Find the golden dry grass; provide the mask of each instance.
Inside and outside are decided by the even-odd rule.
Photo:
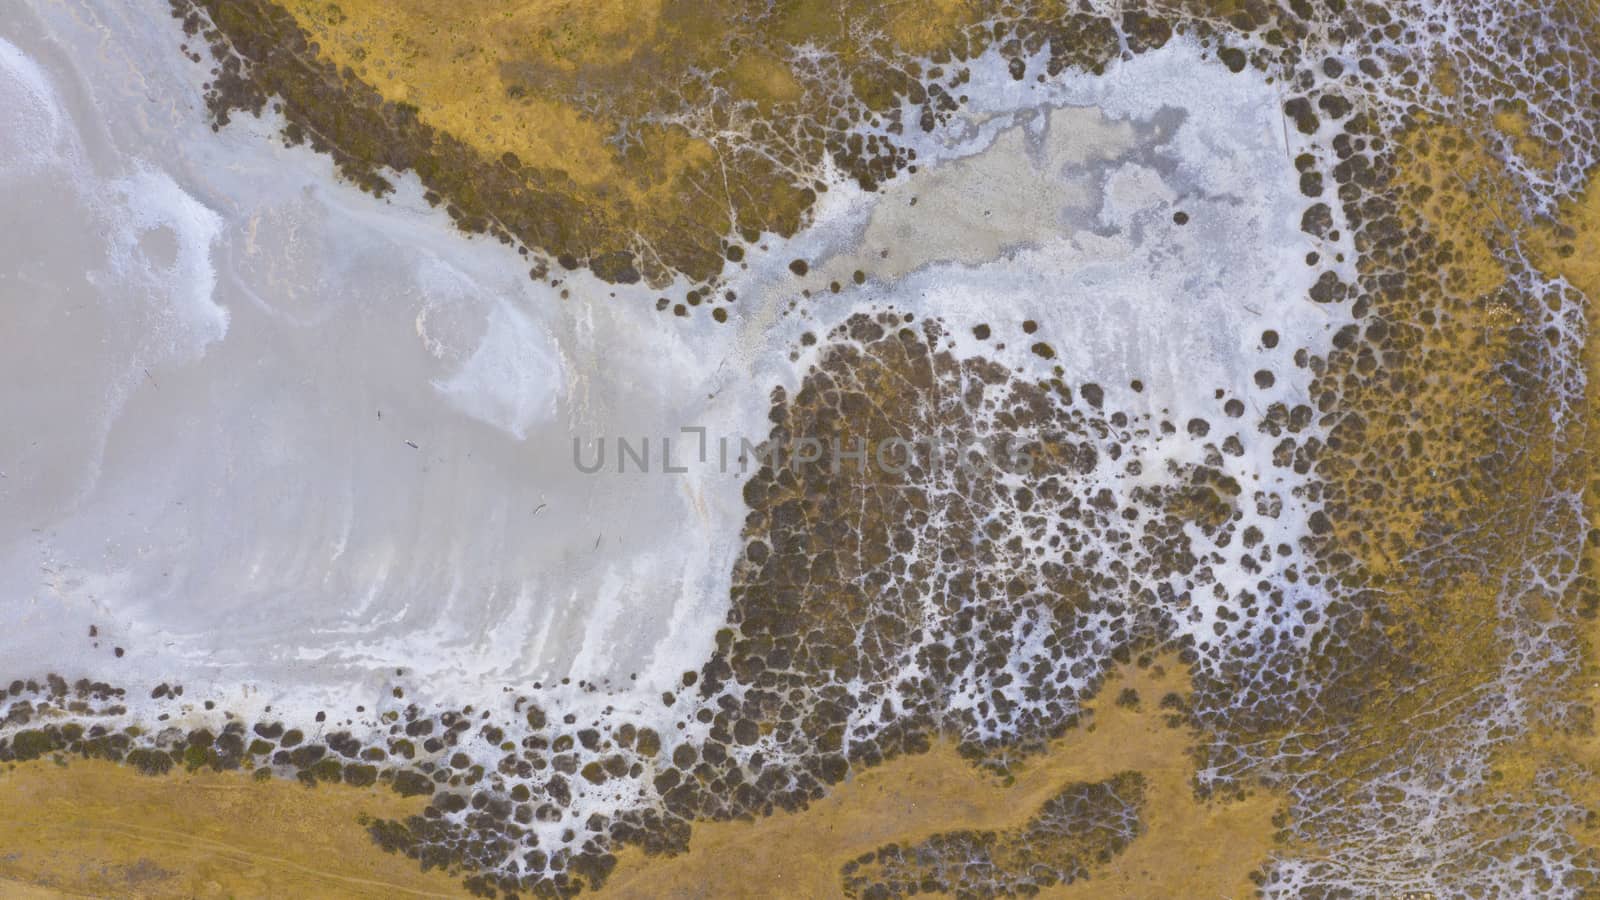
[[[463,897],[459,882],[438,871],[424,874],[415,860],[382,852],[357,822],[359,815],[395,817],[418,813],[426,799],[405,799],[385,789],[324,785],[313,789],[285,780],[258,781],[243,772],[148,777],[107,762],[77,760],[66,766],[41,760],[18,765],[0,775],[0,897],[86,896],[127,898],[210,897],[269,898],[340,897],[358,898]]]
[[[1022,766],[1009,786],[969,764],[949,744],[860,773],[808,809],[749,822],[696,824],[689,854],[664,860],[627,850],[604,894],[620,897],[837,896],[841,864],[888,841],[912,842],[946,829],[1018,826],[1061,786],[1135,768],[1147,777],[1146,832],[1088,881],[1053,890],[1060,897],[1242,897],[1254,892],[1245,875],[1270,853],[1277,798],[1260,793],[1224,806],[1194,800],[1186,732],[1167,727],[1155,705],[1165,691],[1183,689],[1175,666],[1123,672],[1100,693],[1092,726],[1074,730]],[[0,773],[0,896],[107,896],[458,896],[461,887],[442,873],[422,874],[411,859],[382,854],[355,822],[362,813],[401,819],[423,805],[382,791],[255,781],[240,773],[150,778],[101,762],[76,762],[64,768],[42,760]],[[681,22],[664,31],[660,2],[524,3],[514,6],[471,0],[446,7],[420,0],[323,2],[285,0],[325,53],[389,97],[415,103],[423,119],[492,155],[513,150],[524,162],[561,169],[580,184],[646,201],[671,196],[677,169],[703,163],[707,149],[688,141],[647,168],[625,160],[604,141],[610,125],[556,99],[505,99],[504,65],[536,58],[544,78],[614,72],[633,63],[651,73],[650,54],[685,47],[694,34]],[[1491,405],[1487,374],[1510,311],[1482,300],[1504,281],[1505,270],[1493,257],[1492,235],[1508,233],[1505,172],[1483,147],[1455,126],[1431,125],[1410,134],[1401,180],[1427,196],[1405,214],[1457,247],[1456,263],[1440,275],[1466,325],[1443,336],[1486,335],[1484,345],[1439,347],[1444,358],[1467,363],[1436,372],[1436,382],[1406,399],[1417,415],[1373,422],[1372,441],[1396,443],[1419,421],[1445,421],[1463,407]],[[1600,298],[1600,189],[1599,184],[1559,216],[1571,235],[1527,234],[1539,265]],[[1554,761],[1579,763],[1567,787],[1600,808],[1600,741],[1581,733],[1540,732],[1500,756],[1503,789],[1519,788]],[[889,3],[886,29],[902,45],[931,49],[974,12],[965,0],[942,0],[933,6]],[[1463,501],[1454,484],[1432,478],[1426,470],[1475,452],[1484,435],[1467,421],[1404,473],[1444,507]],[[800,90],[782,61],[752,51],[732,66],[728,77],[759,102],[792,102]],[[1418,595],[1418,602],[1466,614],[1492,606],[1493,586],[1463,580],[1450,596]],[[1375,543],[1361,557],[1370,572],[1393,576],[1396,589],[1419,590],[1398,572],[1404,548]],[[814,9],[783,23],[794,34],[843,32],[848,16]],[[1518,112],[1504,110],[1495,120],[1529,159],[1545,159]],[[1590,623],[1585,693],[1600,706],[1600,629]],[[1460,678],[1493,665],[1495,647],[1456,644]],[[1416,535],[1418,504],[1388,510],[1388,534]],[[1590,339],[1588,409],[1600,409],[1600,341]],[[1129,685],[1144,697],[1137,713],[1110,702]],[[1596,452],[1599,422],[1587,437]]]
[[[1589,417],[1582,432],[1588,460],[1600,460],[1600,351],[1600,311],[1595,304],[1600,295],[1600,172],[1595,172],[1584,194],[1562,206],[1556,222],[1529,235],[1535,262],[1543,272],[1564,278],[1591,299],[1586,308],[1587,332],[1583,361],[1587,376],[1585,405]],[[1535,732],[1524,746],[1503,755],[1498,764],[1508,779],[1528,784],[1540,770],[1557,766],[1564,774],[1562,786],[1592,810],[1600,810],[1600,739],[1589,729],[1546,729]],[[1583,672],[1575,674],[1574,685],[1583,702],[1592,710],[1600,710],[1600,616],[1582,623],[1586,655]],[[1591,470],[1584,498],[1590,528],[1600,528],[1600,470]],[[1584,567],[1591,579],[1600,574],[1600,542],[1590,540],[1585,549]],[[1600,848],[1600,828],[1583,828],[1578,837],[1589,847]],[[1594,593],[1597,584],[1591,580],[1582,589]]]
[[[839,895],[843,862],[890,841],[911,841],[953,828],[996,829],[1020,825],[1068,782],[1099,780],[1131,767],[1147,777],[1146,832],[1090,881],[1054,890],[1061,897],[1237,896],[1249,893],[1246,875],[1266,858],[1279,799],[1263,793],[1228,804],[1196,802],[1189,785],[1192,774],[1186,731],[1168,726],[1156,704],[1165,693],[1185,689],[1177,666],[1126,670],[1108,683],[1089,721],[1022,765],[1010,785],[975,767],[946,742],[925,755],[903,757],[857,775],[807,810],[748,822],[697,823],[688,855],[651,860],[629,848],[602,895],[620,897],[826,897]],[[358,823],[358,816],[402,817],[418,812],[425,800],[403,799],[383,790],[256,780],[243,773],[206,773],[152,778],[101,761],[76,761],[65,767],[43,760],[15,766],[0,782],[0,895],[23,897],[98,896],[137,897],[443,897],[464,895],[459,883],[440,872],[422,873],[415,861],[377,850]],[[1111,698],[1130,686],[1143,698],[1138,711],[1112,704]]]
[[[627,60],[628,48],[647,41],[654,32],[657,3],[635,2],[566,3],[547,0],[511,5],[490,0],[463,0],[444,6],[435,3],[346,0],[336,5],[319,0],[286,0],[283,4],[318,43],[323,56],[341,67],[347,67],[389,99],[413,104],[421,121],[452,134],[493,159],[512,151],[526,164],[560,169],[581,186],[613,183],[620,188],[630,183],[605,141],[609,127],[561,101],[532,96],[513,101],[507,98],[501,65],[532,54],[544,64],[562,69],[609,60]]]
[[[748,25],[749,10],[714,0],[601,0],[597,2],[466,0],[445,4],[415,0],[281,0],[328,61],[349,70],[388,99],[414,104],[422,122],[449,133],[494,160],[513,152],[523,164],[560,170],[576,184],[600,194],[616,193],[639,207],[662,205],[666,214],[696,200],[684,182],[715,162],[712,147],[671,128],[652,129],[645,144],[626,152],[610,139],[618,126],[604,109],[582,108],[572,99],[589,91],[615,97],[691,89],[690,68],[711,72],[716,85],[763,105],[801,100],[802,89],[783,55],[792,43],[839,43],[848,54],[861,34],[882,34],[910,52],[931,52],[979,15],[973,0],[884,4],[781,4],[758,29]],[[736,52],[725,42],[739,34]]]
[[[1254,891],[1247,874],[1265,860],[1273,835],[1271,820],[1280,800],[1262,792],[1232,804],[1197,802],[1188,784],[1194,770],[1186,753],[1190,736],[1183,730],[1168,727],[1157,705],[1164,693],[1185,690],[1178,668],[1171,665],[1127,670],[1110,680],[1090,707],[1095,711],[1089,726],[1075,729],[1020,766],[1009,787],[962,758],[948,742],[926,754],[901,757],[855,775],[805,811],[777,814],[757,821],[696,824],[687,855],[653,860],[632,848],[619,855],[619,867],[601,895],[614,898],[779,897],[832,897],[841,895],[840,867],[847,861],[888,842],[910,843],[951,829],[1002,829],[1022,825],[1048,799],[1072,781],[1100,781],[1128,768],[1141,772],[1146,779],[1145,832],[1091,880],[1051,891],[1059,897],[1241,897]],[[1143,698],[1138,711],[1115,705],[1111,699],[1130,686]]]

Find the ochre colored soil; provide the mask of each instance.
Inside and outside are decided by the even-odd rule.
[[[76,760],[65,766],[39,759],[0,771],[0,897],[86,896],[128,898],[186,897],[385,898],[465,896],[460,883],[441,872],[422,873],[416,860],[380,851],[357,820],[363,815],[402,816],[420,811],[427,798],[404,799],[386,789],[323,785],[312,789],[288,780],[259,781],[240,772],[144,777],[131,768],[93,760]]]
[[[887,842],[909,843],[951,829],[1002,829],[1020,826],[1050,797],[1071,781],[1098,781],[1130,768],[1146,776],[1145,833],[1089,880],[1054,890],[1061,897],[1180,896],[1249,896],[1254,890],[1246,876],[1267,858],[1278,800],[1265,792],[1229,804],[1196,802],[1188,782],[1194,772],[1186,751],[1190,739],[1183,729],[1168,727],[1158,701],[1168,692],[1184,690],[1180,668],[1170,664],[1121,672],[1099,693],[1089,725],[1072,730],[1041,755],[1020,763],[1009,786],[963,759],[950,744],[938,744],[930,753],[899,757],[836,786],[827,798],[798,813],[774,815],[754,822],[697,823],[687,855],[651,860],[633,848],[620,854],[618,869],[600,895],[621,898],[764,897],[839,897],[841,867],[848,861]],[[1113,702],[1125,688],[1134,688],[1142,698],[1137,711]]]

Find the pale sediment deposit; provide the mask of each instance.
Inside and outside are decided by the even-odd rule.
[[[0,678],[0,794],[157,777],[127,802],[209,823],[242,790],[270,805],[261,862],[296,889],[566,895],[583,888],[751,896],[750,859],[817,895],[997,894],[1255,889],[1276,896],[1582,896],[1597,884],[1590,672],[1594,589],[1589,236],[1600,74],[1590,13],[1479,2],[1330,3],[942,4],[917,21],[872,4],[741,10],[719,3],[569,10],[250,0],[63,0],[0,11]],[[233,889],[245,852],[229,831],[214,857],[130,858],[154,833],[124,831],[96,848],[123,881],[77,880],[43,847],[0,870],[13,883],[71,891]],[[372,859],[315,864],[280,842],[297,805],[346,820]],[[42,811],[63,842],[92,840],[60,823],[79,801]],[[883,804],[889,789],[929,798],[923,815]]]

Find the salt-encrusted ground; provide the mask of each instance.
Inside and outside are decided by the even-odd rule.
[[[1399,21],[1381,8],[1242,9],[1226,24],[1097,8],[1073,18],[1031,8],[977,27],[954,72],[922,64],[898,114],[879,105],[838,127],[886,144],[807,146],[784,157],[821,197],[793,237],[727,236],[696,283],[663,284],[641,257],[557,260],[458,209],[476,187],[532,180],[492,199],[507,216],[548,208],[550,183],[512,155],[471,161],[477,181],[441,179],[430,152],[460,147],[410,126],[416,113],[323,61],[298,27],[338,28],[344,12],[175,3],[191,41],[204,31],[226,73],[181,40],[159,5],[73,0],[0,12],[0,303],[0,509],[0,761],[70,753],[124,760],[142,771],[211,766],[434,795],[424,815],[369,825],[381,844],[511,891],[602,883],[622,846],[681,852],[695,824],[803,806],[849,776],[945,740],[998,773],[1072,729],[1114,662],[1171,650],[1194,691],[1161,699],[1191,740],[1196,798],[1270,786],[1290,804],[1256,883],[1279,894],[1318,889],[1583,893],[1600,866],[1576,831],[1596,766],[1568,742],[1588,728],[1579,671],[1595,561],[1579,562],[1591,497],[1584,287],[1568,209],[1594,155],[1593,111],[1550,84],[1592,86],[1593,40],[1571,9],[1524,14],[1485,3],[1420,3]],[[1070,882],[1144,833],[1142,776],[1069,785],[985,850],[952,831],[841,869],[844,890],[872,893],[1013,841],[1032,848],[988,885]],[[859,436],[1024,437],[1045,463],[1031,472],[739,467],[745,442]],[[390,136],[427,181],[342,160],[378,200],[334,176],[328,157],[278,141],[331,122],[338,143]],[[709,147],[772,150],[714,103],[681,119]],[[290,108],[250,117],[254,79],[290,91]],[[788,62],[831,72],[829,55],[798,42]]]
[[[1071,380],[1103,383],[1121,408],[1201,412],[1216,387],[1239,393],[1262,365],[1284,373],[1282,399],[1304,398],[1292,367],[1262,357],[1259,332],[1269,320],[1293,348],[1325,340],[1334,316],[1299,302],[1314,273],[1301,259],[1317,242],[1298,231],[1300,203],[1269,86],[1202,65],[1183,42],[1099,78],[1018,88],[995,59],[982,68],[967,126],[920,149],[930,164],[877,196],[838,184],[811,232],[758,254],[730,286],[742,296],[733,328],[658,315],[650,292],[571,275],[559,289],[529,280],[521,259],[494,242],[462,236],[403,179],[398,197],[379,203],[335,179],[325,158],[268,140],[275,122],[243,120],[214,135],[201,114],[197,69],[171,52],[171,25],[148,9],[86,3],[7,12],[8,160],[6,329],[5,557],[10,675],[67,667],[120,684],[171,681],[219,702],[309,711],[366,705],[394,681],[446,702],[468,703],[487,686],[580,679],[653,697],[704,658],[721,620],[743,513],[738,466],[692,460],[683,476],[660,471],[661,437],[693,455],[694,426],[731,441],[764,439],[768,390],[799,381],[791,342],[865,307],[890,305],[945,319],[965,354],[984,349],[1015,365],[1047,372],[1018,329],[1025,318],[1041,322]],[[616,474],[617,438],[651,439],[653,472]],[[586,460],[607,437],[607,470],[590,476],[574,466],[574,438]],[[1000,352],[970,339],[979,321],[1015,333]],[[833,280],[848,288],[789,309],[801,290]],[[786,270],[791,256],[817,260],[806,280]]]

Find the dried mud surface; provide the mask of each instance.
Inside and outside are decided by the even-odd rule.
[[[1600,787],[1593,705],[1600,696],[1600,536],[1594,292],[1600,291],[1600,33],[1588,7],[1498,3],[1152,3],[1140,10],[949,4],[908,20],[906,6],[705,8],[465,4],[442,21],[430,5],[176,0],[183,28],[221,60],[209,94],[214,120],[280,106],[288,138],[331,152],[345,175],[377,194],[411,171],[466,231],[489,232],[528,255],[535,280],[584,266],[610,284],[697,285],[674,309],[687,317],[736,303],[707,288],[772,237],[802,234],[832,172],[867,193],[913,173],[912,137],[950,124],[983,54],[1019,83],[1096,74],[1175,41],[1199,41],[1212,65],[1281,85],[1285,149],[1294,131],[1312,147],[1295,158],[1317,280],[1300,302],[1331,310],[1327,345],[1291,346],[1264,330],[1252,388],[1218,389],[1208,409],[1125,409],[1123,388],[1068,377],[1072,338],[1020,324],[1033,368],[999,362],[1001,321],[971,329],[979,352],[939,319],[862,301],[798,341],[799,382],[770,388],[769,441],[1014,440],[1028,471],[928,457],[896,471],[806,461],[764,464],[744,481],[743,547],[713,653],[663,698],[672,728],[615,718],[597,726],[520,699],[517,722],[472,710],[395,709],[375,737],[268,721],[160,733],[91,724],[126,700],[122,688],[54,677],[7,687],[3,786],[151,775],[152,808],[175,817],[191,791],[158,796],[192,771],[246,769],[321,785],[268,807],[351,820],[358,805],[375,846],[340,851],[370,871],[448,874],[478,896],[688,896],[1077,895],[1588,896],[1600,889]],[[362,807],[373,784],[392,788],[423,808]],[[47,886],[62,876],[48,859],[6,877]],[[118,849],[115,878],[153,872]],[[596,795],[624,799],[579,820],[573,811]]]

